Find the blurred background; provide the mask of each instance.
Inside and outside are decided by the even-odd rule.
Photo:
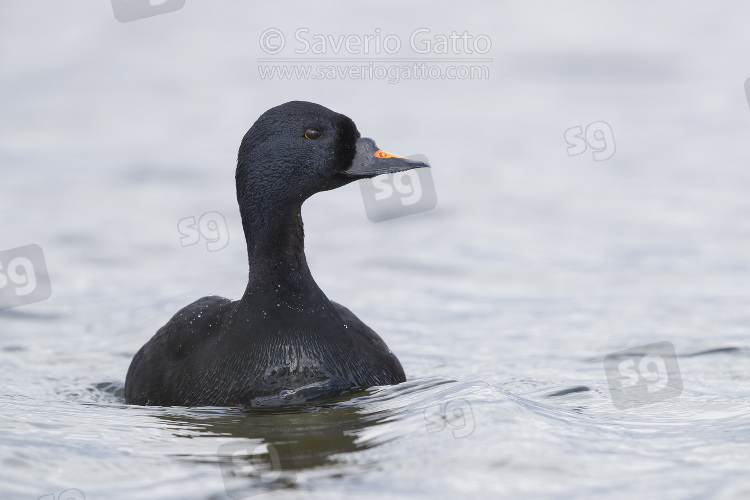
[[[0,311],[0,495],[4,498],[245,498],[259,494],[285,498],[392,498],[575,497],[744,498],[750,494],[750,356],[750,147],[750,109],[743,85],[750,74],[750,6],[744,3],[508,2],[251,3],[247,2],[67,2],[7,0],[0,5],[0,262],[9,273],[14,249],[38,244],[49,274],[51,296]],[[223,409],[140,408],[125,406],[121,388],[132,356],[178,309],[207,294],[239,299],[248,279],[246,249],[235,196],[234,173],[239,141],[261,112],[289,100],[310,100],[353,118],[360,132],[388,151],[429,157],[437,206],[373,224],[357,183],[312,197],[303,207],[308,261],[318,284],[331,299],[343,303],[382,336],[402,362],[410,382],[333,404],[274,415]],[[667,341],[676,349],[681,394],[624,409],[616,407],[603,362],[606,355],[643,346]],[[277,478],[266,447],[236,469],[217,450],[228,442],[278,447],[287,476]],[[431,66],[434,77],[351,77],[351,67],[404,67]],[[337,43],[369,37],[399,39],[399,51],[364,54]],[[453,51],[434,47],[444,37],[465,35]],[[419,29],[416,40],[432,44],[427,54],[414,51],[409,39]],[[6,275],[4,294],[26,279],[17,273]],[[300,77],[304,67],[323,68],[324,78]],[[450,66],[467,78],[446,78]],[[205,213],[204,235],[195,231]]]

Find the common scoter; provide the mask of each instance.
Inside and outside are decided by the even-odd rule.
[[[305,259],[301,206],[312,194],[341,187],[355,180],[422,167],[429,165],[384,152],[370,139],[361,137],[352,119],[311,102],[292,101],[270,109],[260,116],[241,141],[236,172],[236,188],[249,259],[249,277],[246,290],[238,302],[216,296],[204,297],[178,311],[134,356],[125,379],[125,396],[127,404],[173,406],[252,406],[304,401],[337,391],[405,382],[405,375],[401,364],[382,339],[347,308],[328,299],[315,282]]]

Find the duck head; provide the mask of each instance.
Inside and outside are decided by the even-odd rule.
[[[286,202],[301,202],[318,192],[337,188],[356,180],[428,166],[424,163],[388,153],[380,149],[372,139],[361,137],[353,121],[349,118],[317,104],[301,101],[293,101],[272,108],[262,114],[245,135],[240,146],[236,176],[238,196],[241,206],[244,200],[261,197],[274,204]]]

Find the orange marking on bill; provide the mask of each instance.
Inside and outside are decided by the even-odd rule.
[[[374,157],[381,158],[404,158],[403,156],[395,155],[387,152],[383,150],[379,150],[374,153]]]

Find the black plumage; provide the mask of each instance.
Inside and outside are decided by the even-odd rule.
[[[343,306],[329,300],[313,280],[305,258],[301,204],[315,193],[340,187],[356,179],[428,166],[405,158],[376,156],[377,147],[371,139],[361,138],[352,120],[317,104],[294,101],[270,109],[259,118],[244,137],[240,147],[236,174],[237,194],[248,251],[249,279],[244,295],[238,302],[210,295],[183,308],[140,349],[131,362],[125,385],[126,403],[139,405],[236,406],[297,402],[340,390],[394,384],[406,381],[402,365],[379,336]]]

